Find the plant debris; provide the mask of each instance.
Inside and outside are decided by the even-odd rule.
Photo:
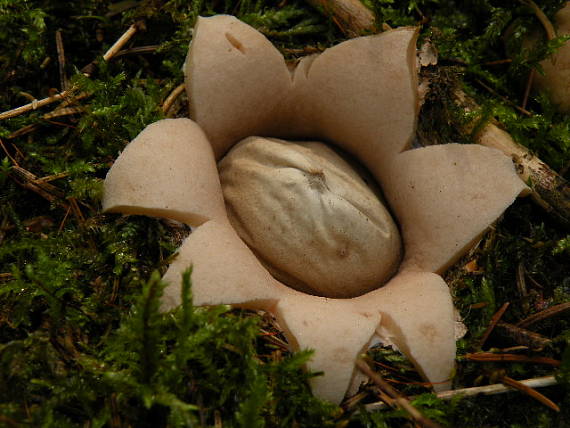
[[[100,211],[102,180],[118,153],[147,125],[165,117],[188,116],[181,69],[197,16],[227,13],[237,16],[269,37],[289,61],[321,51],[350,36],[351,19],[336,18],[334,7],[344,1],[184,1],[176,0],[51,2],[46,0],[6,0],[0,3],[0,83],[0,226],[0,425],[62,427],[89,426],[136,427],[233,426],[398,427],[418,422],[403,409],[377,409],[377,389],[366,385],[339,407],[312,397],[307,380],[319,374],[302,371],[312,351],[288,353],[271,317],[225,306],[193,308],[190,271],[185,275],[181,307],[167,314],[157,310],[164,285],[158,280],[188,230],[174,223],[138,216],[103,215]],[[373,347],[366,359],[388,384],[394,382],[421,416],[442,426],[497,427],[527,426],[540,427],[563,426],[570,418],[570,321],[566,315],[570,301],[570,236],[566,227],[529,200],[518,200],[468,254],[445,274],[468,333],[459,340],[454,386],[461,394],[450,399],[430,393],[409,361],[389,348]],[[516,0],[364,0],[374,19],[372,31],[404,25],[420,25],[420,46],[429,39],[439,57],[424,68],[430,83],[419,121],[418,144],[472,143],[475,132],[493,125],[567,181],[570,167],[570,116],[560,113],[544,94],[530,90],[533,73],[542,73],[539,63],[568,40],[557,36],[532,50],[523,48],[523,39],[546,22],[534,6],[551,22],[566,0],[545,0],[535,4]],[[473,361],[466,356],[478,354],[494,314],[507,302],[511,304],[485,340],[486,361]],[[468,111],[456,103],[457,88],[477,104]],[[488,396],[480,391],[513,391],[500,382],[519,389],[513,393]],[[551,401],[551,407],[521,383]]]

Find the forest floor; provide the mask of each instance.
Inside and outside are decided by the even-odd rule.
[[[539,9],[529,0],[369,0],[364,3],[371,11],[372,27],[358,30],[334,13],[339,6],[353,1],[247,0],[238,1],[94,0],[63,2],[44,0],[1,0],[0,9],[0,113],[0,138],[0,427],[175,427],[179,426],[386,427],[418,426],[499,427],[570,427],[570,251],[567,179],[570,163],[570,116],[558,111],[546,94],[528,90],[533,73],[541,73],[540,61],[559,48],[568,38],[556,37],[532,50],[522,46],[529,34],[542,31],[566,1],[544,0]],[[422,69],[422,77],[431,82],[418,123],[417,144],[474,143],[478,130],[492,122],[541,159],[561,181],[553,205],[538,204],[531,198],[519,198],[468,253],[444,274],[467,332],[458,342],[454,388],[509,385],[509,393],[439,398],[428,390],[409,361],[392,349],[375,347],[366,354],[375,371],[407,397],[422,417],[380,405],[378,386],[371,382],[338,406],[313,398],[307,383],[312,374],[302,370],[311,350],[290,354],[284,337],[267,315],[223,306],[202,309],[191,305],[191,277],[187,279],[182,307],[170,313],[159,312],[159,301],[164,286],[159,279],[189,228],[167,220],[101,213],[102,181],[120,151],[147,125],[165,117],[188,116],[182,69],[196,18],[221,13],[232,14],[264,33],[289,60],[321,51],[356,35],[404,25],[420,26],[419,44],[434,47],[438,58]],[[456,100],[458,89],[478,106],[467,111]],[[537,378],[532,388],[520,382]]]

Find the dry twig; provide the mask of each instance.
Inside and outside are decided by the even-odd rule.
[[[39,100],[30,103],[8,111],[0,113],[0,120],[8,119],[17,116],[53,103],[60,100],[64,99],[72,94],[72,89],[70,89],[49,97]]]
[[[17,182],[41,195],[51,202],[54,202],[58,199],[64,198],[64,192],[60,189],[46,182],[39,180],[37,176],[23,168],[13,164],[10,174]]]
[[[504,384],[525,393],[548,407],[558,412],[561,411],[559,407],[549,399],[534,389],[522,383],[507,376],[503,376],[501,380]]]
[[[8,111],[0,113],[0,120],[2,120],[18,116],[28,112],[67,98],[70,97],[77,88],[73,87],[57,94],[40,100],[36,100],[30,103]],[[108,61],[115,56],[130,39],[135,35],[138,30],[142,28],[142,23],[138,22],[131,25],[127,30],[111,47],[103,56],[104,61]],[[89,69],[83,73],[88,76],[92,73]]]
[[[542,349],[551,344],[552,340],[539,334],[516,326],[512,324],[504,322],[498,322],[495,328],[495,333],[500,337],[504,339],[509,339],[519,345],[524,345],[536,351]]]
[[[358,359],[356,362],[356,366],[374,382],[380,389],[380,395],[382,399],[387,404],[394,408],[400,408],[408,412],[415,422],[422,427],[435,428],[441,427],[440,425],[425,417],[411,404],[407,398],[402,395],[386,381],[385,381],[381,375],[373,371],[363,359]]]
[[[495,90],[481,80],[477,79],[476,82],[482,87],[490,93],[495,96],[500,98],[506,103],[510,105],[521,113],[529,117],[531,117],[534,115],[529,111],[527,110],[523,107],[519,106],[514,102],[505,96],[500,94]]]
[[[58,61],[60,78],[60,88],[63,92],[68,89],[68,82],[67,75],[65,69],[65,55],[62,34],[62,30],[58,29],[55,34],[56,38],[56,45],[58,57]]]
[[[540,321],[569,312],[570,312],[570,302],[553,306],[530,316],[517,323],[515,327],[525,328]]]
[[[39,178],[36,181],[37,183],[42,182],[49,182],[64,178],[70,175],[70,173],[68,172],[62,172],[60,173],[59,173]]]
[[[520,108],[526,110],[526,108],[528,101],[535,75],[535,70],[531,69],[528,75],[527,81],[524,94],[523,97]]]
[[[495,327],[506,311],[510,304],[509,302],[506,302],[493,316],[486,330],[480,340],[479,346],[482,348],[491,333]]]
[[[120,50],[121,51],[117,52],[114,58],[117,58],[122,56],[131,55],[150,54],[156,52],[156,50],[161,46],[159,45],[148,45],[146,46],[134,47],[132,48]]]
[[[2,140],[1,138],[0,141],[0,147],[1,147],[5,154],[12,163],[12,164],[17,166],[18,164],[18,163],[14,157],[12,157],[10,153],[7,149]]]
[[[139,30],[144,28],[144,24],[140,21],[131,25],[127,30],[109,49],[103,56],[104,61],[108,61],[116,55],[132,38]]]
[[[71,205],[69,205],[61,222],[58,228],[58,232],[62,232],[65,225],[71,211]]]
[[[283,351],[288,351],[291,349],[290,348],[286,342],[285,342],[281,339],[277,337],[271,332],[261,329],[260,328],[260,333],[264,338],[264,339],[280,348]]]
[[[516,278],[516,282],[517,288],[521,296],[521,305],[524,312],[526,313],[529,311],[528,292],[526,282],[526,271],[523,262],[520,262],[517,267]]]
[[[514,391],[513,387],[506,386],[503,384],[494,384],[482,386],[458,389],[441,392],[436,394],[437,397],[443,400],[450,400],[458,396],[469,397],[480,395],[492,395],[505,393]],[[520,381],[518,382],[531,388],[538,388],[552,386],[558,384],[554,376],[546,376]],[[379,410],[387,408],[386,403],[379,402],[366,405],[366,410],[370,411]],[[409,397],[412,399],[416,397]]]
[[[185,84],[183,83],[179,85],[169,94],[169,95],[165,100],[162,107],[163,112],[168,116],[169,111],[176,100],[184,91],[185,89]]]
[[[530,363],[550,365],[555,367],[559,367],[561,363],[559,360],[555,360],[547,357],[530,357],[525,355],[511,354],[502,354],[487,352],[482,352],[478,353],[469,353],[465,355],[465,358],[471,361],[484,362],[513,362]]]

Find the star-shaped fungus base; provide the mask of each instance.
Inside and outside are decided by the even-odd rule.
[[[455,358],[454,309],[448,287],[439,274],[459,258],[526,188],[515,173],[511,160],[495,150],[477,146],[451,144],[409,150],[410,142],[414,134],[418,107],[415,48],[417,29],[403,28],[347,41],[316,55],[304,58],[291,70],[281,55],[263,35],[233,17],[225,15],[198,19],[185,68],[192,119],[166,119],[150,125],[124,149],[105,179],[103,207],[105,211],[170,218],[193,227],[163,279],[168,282],[163,303],[165,311],[180,304],[181,274],[191,265],[194,301],[196,305],[229,304],[273,313],[285,333],[292,350],[310,348],[316,350],[308,368],[325,373],[311,380],[314,395],[337,403],[342,400],[355,373],[355,359],[375,340],[395,345],[438,390],[449,388]],[[403,238],[404,256],[398,271],[386,284],[355,298],[337,299],[309,295],[289,288],[272,277],[232,227],[227,216],[216,164],[236,142],[253,135],[326,141],[355,156],[377,180],[399,225]]]

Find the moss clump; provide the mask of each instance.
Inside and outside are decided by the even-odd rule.
[[[54,33],[60,29],[65,49],[65,73],[75,89],[65,112],[55,110],[59,103],[0,122],[0,400],[0,426],[213,426],[221,421],[223,426],[404,426],[410,419],[400,411],[367,413],[363,404],[378,400],[374,393],[365,393],[342,408],[312,398],[306,382],[311,375],[300,370],[311,352],[289,355],[271,321],[254,313],[222,307],[194,308],[191,303],[191,276],[186,275],[182,307],[164,315],[157,310],[163,285],[158,279],[187,230],[178,224],[150,218],[102,215],[99,210],[102,179],[120,150],[146,125],[166,116],[161,107],[169,93],[182,82],[181,68],[197,14],[233,13],[267,35],[288,58],[320,50],[345,38],[335,23],[301,1],[166,1],[118,2],[91,0],[63,4],[44,0],[7,0],[0,2],[0,80],[6,89],[0,96],[0,107],[3,111],[62,90]],[[433,86],[420,120],[420,142],[467,142],[469,137],[457,132],[469,118],[452,101],[453,88],[466,89],[484,108],[472,114],[484,120],[494,116],[515,138],[563,173],[569,159],[570,119],[557,113],[542,94],[532,94],[523,114],[520,109],[529,70],[564,40],[558,39],[531,53],[520,48],[522,37],[538,25],[532,11],[519,1],[475,0],[460,2],[449,0],[367,0],[379,20],[392,26],[421,24],[421,41],[432,40],[439,52],[439,63],[430,70]],[[553,372],[549,367],[502,363],[477,363],[465,360],[464,354],[479,349],[479,340],[496,310],[506,301],[512,303],[503,320],[514,323],[551,305],[569,302],[570,278],[567,268],[568,232],[549,220],[539,208],[526,201],[518,201],[476,249],[447,274],[469,334],[460,341],[456,385],[466,386],[492,381],[504,372],[518,380]],[[399,354],[383,349],[373,349],[368,356],[382,365],[382,373],[407,393],[421,396],[413,403],[430,418],[448,426],[560,426],[570,407],[569,321],[562,317],[539,322],[533,329],[552,340],[543,351],[524,352],[563,360],[557,376],[561,385],[543,392],[564,407],[560,416],[522,394],[444,402],[425,392],[419,377]],[[133,22],[145,22],[129,47],[145,47],[144,53],[126,53],[106,63],[101,56]],[[540,5],[550,18],[564,2],[560,0],[546,0]],[[515,286],[521,265],[524,269],[528,294],[522,297]],[[486,347],[504,348],[512,345],[492,335]],[[174,106],[174,114],[186,116],[183,100]],[[463,266],[475,260],[479,269],[467,271]],[[506,46],[502,37],[506,30],[514,34]],[[79,72],[89,63],[90,78]]]

